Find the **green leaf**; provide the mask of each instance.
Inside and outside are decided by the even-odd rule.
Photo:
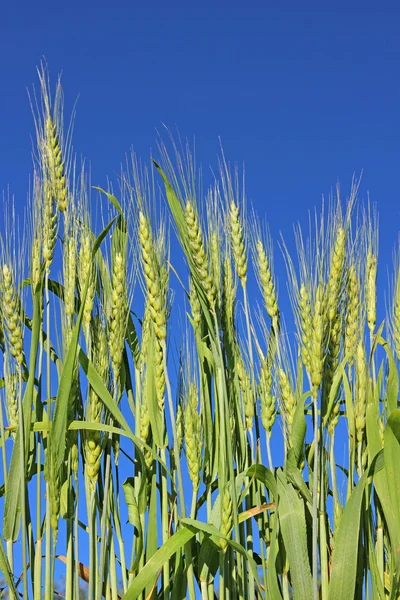
[[[294,415],[291,436],[292,447],[288,456],[288,461],[291,461],[296,468],[301,461],[304,451],[304,442],[306,431],[306,421],[304,413],[304,405],[306,398],[311,394],[304,394],[297,403]]]
[[[257,566],[254,560],[245,549],[239,543],[224,535],[213,525],[207,524],[194,519],[186,518],[180,521],[183,526],[192,528],[198,531],[209,535],[212,541],[217,542],[221,539],[224,539],[235,551],[243,556],[247,561],[255,581],[261,593],[261,590],[258,575]]]
[[[126,338],[130,349],[132,353],[133,361],[136,368],[139,364],[140,358],[140,347],[138,338],[135,326],[132,318],[132,314],[130,312],[129,314],[126,333]]]
[[[136,555],[134,563],[130,568],[131,571],[135,571],[138,567],[143,551],[143,534],[140,515],[135,495],[135,479],[131,477],[126,479],[122,486],[126,503],[128,508],[128,519],[130,524],[134,526],[135,529],[134,534],[137,540],[136,549]]]
[[[199,581],[204,581],[211,582],[214,578],[218,570],[219,566],[220,546],[218,545],[207,536],[204,536],[199,546],[198,561]]]
[[[170,537],[166,543],[160,548],[155,553],[151,558],[147,560],[146,564],[134,580],[121,600],[135,600],[147,586],[151,586],[157,578],[158,572],[168,560],[196,535],[197,531],[195,528],[184,527]]]
[[[14,442],[8,477],[8,482],[5,501],[3,524],[3,535],[6,540],[16,541],[16,534],[20,500],[21,480],[21,474],[20,453],[21,445],[20,441],[21,431],[20,423],[19,425]],[[24,432],[30,431],[34,395],[35,375],[41,325],[42,287],[43,277],[41,276],[34,294],[33,305],[32,334],[31,333],[29,368],[29,374],[23,400],[23,424]],[[28,459],[30,436],[25,434],[24,445],[25,454],[24,458],[25,470]]]
[[[277,486],[275,478],[271,471],[263,465],[259,464],[253,464],[247,471],[247,476],[253,477],[265,485],[271,494],[275,501],[277,499]]]
[[[271,600],[282,600],[282,597],[278,583],[276,564],[278,553],[278,541],[279,521],[276,515],[274,515],[273,520],[269,551],[267,555],[267,574],[268,596]]]
[[[277,476],[278,502],[278,510],[279,522],[288,558],[291,579],[293,590],[293,595],[296,600],[312,600],[312,579],[309,561],[307,542],[307,534],[304,504],[303,500],[299,497],[295,489],[286,479],[285,475],[282,471],[278,471]]]
[[[400,409],[395,409],[389,416],[384,433],[384,452],[385,468],[388,486],[388,491],[390,500],[395,516],[396,521],[400,524],[400,476],[399,472],[400,458]]]
[[[336,370],[333,378],[332,383],[329,394],[328,403],[325,412],[323,420],[325,427],[329,419],[331,411],[338,393],[341,382],[345,372],[344,370],[347,363],[347,357],[345,357]]]
[[[89,285],[89,276],[85,284],[84,292],[81,299],[81,305],[71,337],[71,341],[67,353],[65,362],[62,370],[58,388],[54,418],[49,438],[49,448],[54,461],[54,467],[57,473],[61,468],[65,452],[66,434],[68,423],[69,405],[71,398],[71,390],[76,359],[80,329],[83,315],[83,311]],[[97,238],[93,246],[91,259],[93,260],[99,248],[115,221],[115,217],[104,229]]]
[[[353,598],[355,590],[357,573],[360,528],[361,514],[365,489],[369,477],[376,474],[382,470],[382,453],[379,453],[373,460],[369,469],[365,472],[352,492],[348,500],[340,521],[339,528],[335,535],[333,556],[331,573],[332,573],[329,589],[328,600],[340,600],[343,598]]]
[[[388,374],[386,388],[387,395],[388,413],[389,414],[396,409],[398,404],[399,384],[399,376],[397,367],[393,352],[386,341],[380,337],[379,342],[383,347],[386,353],[388,361]]]
[[[69,478],[63,482],[61,487],[60,498],[60,516],[64,519],[74,519],[74,508],[75,494]]]
[[[155,365],[155,336],[153,327],[151,327],[150,332],[148,348],[148,353],[146,363],[146,401],[148,408],[151,427],[155,444],[159,447],[164,447],[164,427],[163,414],[160,409],[157,398],[156,391],[156,372],[154,367]]]
[[[97,186],[93,186],[93,188],[101,192],[106,195],[109,200],[113,205],[119,213],[123,217],[123,213],[122,208],[116,197],[112,194],[108,192],[107,192],[102,188]]]
[[[188,240],[184,210],[175,192],[163,170],[157,162],[153,160],[154,165],[162,177],[165,187],[167,199],[170,208],[177,227],[178,235],[187,259],[193,281],[203,312],[204,317],[208,327],[210,335],[215,339],[214,324],[214,320],[209,308],[209,304],[203,289],[202,283],[199,277],[196,265],[193,259]]]
[[[149,506],[148,519],[146,531],[146,549],[145,562],[147,563],[152,556],[156,553],[158,546],[158,542],[157,535],[158,537],[157,506],[157,486],[156,475],[154,472],[151,479],[151,488]],[[150,592],[151,585],[150,583],[146,585],[146,599]]]
[[[18,593],[14,584],[13,575],[2,543],[0,540],[0,572],[4,577],[8,586],[10,592],[14,593],[15,598],[18,598]]]
[[[300,471],[296,466],[289,461],[286,462],[285,468],[285,472],[287,479],[296,489],[300,491],[302,495],[308,503],[312,506],[312,496],[309,488],[308,488]]]

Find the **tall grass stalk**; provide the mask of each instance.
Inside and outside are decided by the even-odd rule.
[[[72,126],[64,127],[62,89],[58,81],[53,100],[46,68],[39,70],[41,99],[33,103],[37,140],[29,233],[19,245],[8,231],[1,232],[0,315],[0,422],[2,479],[0,483],[2,592],[10,598],[80,598],[82,582],[89,600],[149,600],[191,598],[237,600],[334,600],[363,597],[382,600],[400,598],[400,511],[398,503],[400,446],[399,371],[400,294],[398,258],[392,280],[389,313],[382,323],[383,293],[378,284],[378,225],[374,210],[356,211],[357,181],[344,202],[339,189],[307,233],[296,227],[297,261],[282,242],[290,293],[285,296],[284,273],[274,274],[272,238],[259,218],[247,218],[244,187],[223,156],[210,190],[204,194],[190,146],[173,143],[171,152],[160,142],[158,160],[145,167],[133,156],[115,187],[95,189],[100,218],[92,218],[88,175],[78,169],[71,145]],[[24,279],[25,257],[30,256],[30,278]]]

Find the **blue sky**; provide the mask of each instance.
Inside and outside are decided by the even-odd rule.
[[[182,138],[196,139],[197,158],[211,182],[210,164],[215,169],[221,138],[227,160],[245,165],[248,197],[259,213],[267,218],[275,244],[275,264],[281,301],[287,308],[285,266],[277,244],[281,233],[293,248],[293,222],[308,227],[308,211],[321,204],[322,193],[327,197],[339,179],[344,197],[349,191],[352,177],[363,172],[360,197],[377,203],[380,219],[380,259],[379,284],[385,287],[399,230],[400,102],[400,43],[398,33],[400,9],[394,2],[385,3],[385,9],[377,9],[375,3],[335,2],[328,7],[316,1],[282,3],[258,0],[249,3],[205,0],[200,3],[173,1],[68,2],[55,5],[46,0],[38,3],[3,3],[0,10],[0,191],[9,187],[21,215],[25,206],[31,165],[31,137],[35,131],[26,89],[37,84],[36,68],[45,56],[53,82],[61,70],[67,117],[76,103],[76,117],[73,142],[76,153],[91,164],[93,185],[106,187],[108,177],[116,181],[121,165],[132,145],[140,158],[147,160],[151,152],[157,157],[157,131],[164,131],[163,124],[179,131]],[[381,295],[381,319],[386,309]]]
[[[9,185],[19,204],[24,205],[31,167],[30,142],[33,126],[26,89],[37,83],[35,68],[45,55],[53,79],[62,70],[67,112],[78,97],[74,144],[76,151],[92,163],[93,183],[104,185],[107,176],[114,177],[132,144],[141,158],[148,157],[162,123],[178,128],[182,137],[196,137],[197,155],[205,167],[215,163],[221,136],[227,158],[246,165],[248,195],[260,212],[266,213],[274,236],[282,229],[289,237],[293,220],[305,222],[307,213],[340,179],[344,193],[348,190],[352,175],[363,171],[362,196],[369,191],[381,214],[382,252],[389,259],[397,236],[399,216],[400,47],[398,32],[400,9],[390,2],[378,11],[374,3],[331,3],[329,9],[316,2],[300,3],[204,1],[200,3],[182,2],[75,2],[66,3],[3,3],[0,13],[0,190]]]
[[[298,221],[307,226],[308,213],[340,180],[345,197],[354,174],[363,174],[360,196],[377,203],[381,224],[380,277],[384,283],[399,231],[400,103],[400,7],[391,1],[378,10],[376,2],[338,2],[293,2],[205,0],[199,2],[134,0],[114,2],[9,2],[0,5],[0,191],[9,188],[22,215],[31,169],[31,137],[35,131],[26,90],[37,84],[36,67],[45,56],[53,82],[62,70],[67,116],[78,98],[73,148],[90,162],[94,185],[106,186],[107,176],[115,180],[121,163],[132,145],[140,157],[147,159],[153,147],[155,157],[157,134],[163,124],[179,130],[182,138],[195,136],[198,159],[208,174],[208,164],[215,166],[221,137],[227,160],[245,163],[248,196],[260,214],[266,214],[275,241],[281,230],[286,238],[292,237],[292,224]],[[285,292],[283,262],[276,247],[280,288]]]

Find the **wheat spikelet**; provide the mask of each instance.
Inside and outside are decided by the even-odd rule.
[[[324,346],[323,347],[324,337],[324,306],[323,308],[324,297],[323,286],[321,282],[317,288],[315,298],[312,331],[311,358],[311,380],[313,388],[313,394],[315,398],[322,383],[323,372]]]
[[[328,431],[330,435],[333,435],[335,429],[337,425],[339,420],[340,408],[340,403],[337,401],[333,407],[330,416],[328,426]]]
[[[272,382],[271,367],[269,357],[265,356],[262,361],[261,365],[259,383],[260,396],[261,418],[262,424],[266,432],[267,437],[271,437],[271,433],[276,417],[276,404],[274,396],[271,392],[272,386]]]
[[[109,325],[109,347],[112,366],[115,382],[119,377],[122,360],[124,345],[126,326],[127,313],[126,266],[126,260],[121,252],[116,251],[113,257],[112,282],[111,305],[111,315]]]
[[[301,353],[304,366],[307,372],[311,374],[311,354],[312,332],[312,310],[309,295],[306,287],[303,282],[300,288],[299,293],[299,309],[301,332]]]
[[[59,212],[65,212],[67,209],[67,188],[66,179],[64,171],[64,162],[62,156],[62,152],[56,125],[48,113],[45,123],[44,153],[49,176],[49,183],[51,187],[51,192],[55,198]]]
[[[150,420],[146,395],[144,394],[140,408],[140,437],[145,443],[149,444],[151,440],[151,433]],[[153,454],[146,447],[144,450],[144,456],[147,469],[149,473],[150,473],[154,460]]]
[[[186,229],[191,253],[191,257],[195,266],[200,283],[211,306],[214,307],[216,298],[216,292],[213,280],[208,271],[208,263],[201,228],[197,219],[193,206],[189,200],[186,204],[184,211],[186,224]]]
[[[342,325],[340,313],[337,313],[335,319],[330,323],[328,335],[328,345],[325,363],[324,378],[324,387],[327,393],[329,392],[333,379],[335,373],[339,363],[339,357],[341,345],[342,329]]]
[[[95,267],[92,260],[92,245],[89,233],[86,228],[81,230],[80,239],[80,245],[78,263],[78,280],[80,293],[82,296],[86,283],[87,279],[89,279],[89,284],[84,306],[83,319],[83,325],[86,336],[87,334],[88,336],[89,328],[91,322],[96,290],[95,285]]]
[[[139,239],[141,244],[143,269],[148,293],[147,296],[148,301],[155,334],[159,342],[166,340],[166,292],[168,277],[168,271],[161,269],[157,257],[153,243],[151,228],[148,221],[142,212],[140,212],[139,231]]]
[[[286,432],[286,438],[289,449],[292,444],[291,438],[291,434],[296,404],[296,398],[293,392],[288,376],[282,368],[278,368],[278,374],[281,396],[282,413],[283,413]]]
[[[4,355],[4,376],[5,398],[6,413],[9,426],[17,428],[18,423],[18,395],[19,391],[18,386],[18,377],[11,373],[10,357],[7,350]],[[15,437],[15,432],[13,432],[13,437]]]
[[[50,510],[50,517],[51,527],[53,531],[53,539],[56,540],[58,533],[58,527],[60,514],[61,486],[62,483],[61,478],[61,470],[56,468],[55,467],[53,453],[49,445],[46,452],[44,468],[44,478],[48,485],[47,510]]]
[[[56,473],[56,469],[51,469],[49,489],[50,487],[50,501],[51,521],[51,525],[53,532],[53,538],[56,539],[58,534],[58,526],[60,514],[60,504],[61,488],[60,477]]]
[[[140,436],[143,441],[147,443],[150,435],[150,420],[147,403],[146,401],[142,401],[140,408]]]
[[[67,452],[70,456],[70,467],[75,479],[77,479],[78,473],[79,463],[78,430],[70,430],[67,435]],[[71,387],[69,405],[70,405],[69,422],[75,420],[78,403],[80,399],[80,392],[79,371],[78,366],[76,363],[72,376],[73,380]]]
[[[219,237],[216,232],[212,232],[210,236],[210,254],[211,276],[216,291],[216,295],[217,305],[220,306],[221,296],[221,263],[220,254],[221,250]]]
[[[99,315],[92,320],[92,359],[96,369],[103,383],[107,386],[109,377],[109,367],[108,344],[106,332]],[[84,452],[86,464],[86,472],[94,489],[97,481],[99,471],[102,452],[102,437],[100,431],[92,430],[85,431],[84,444]],[[102,401],[90,385],[88,393],[88,400],[86,410],[86,420],[90,422],[101,423],[102,411]]]
[[[346,249],[346,234],[343,227],[339,227],[337,232],[336,239],[331,260],[330,270],[329,275],[326,293],[327,313],[328,321],[332,322],[336,319],[338,308],[339,295],[342,283]]]
[[[279,314],[277,297],[269,260],[260,237],[256,243],[257,261],[256,259],[257,273],[267,313],[272,320],[276,319]]]
[[[239,208],[232,199],[230,206],[230,227],[232,250],[234,260],[236,268],[237,274],[243,286],[246,284],[247,278],[247,257],[242,225],[240,221],[239,212]]]
[[[142,261],[147,290],[146,302],[151,318],[151,325],[155,335],[152,360],[154,361],[156,392],[160,410],[163,410],[165,389],[164,356],[163,347],[165,343],[167,331],[167,321],[166,298],[168,286],[168,271],[165,266],[160,264],[153,242],[151,229],[148,221],[144,214],[140,211],[139,220],[139,237],[142,253]]]
[[[196,333],[200,333],[201,327],[201,306],[192,278],[190,278],[190,291],[189,298],[191,309],[193,322],[193,326]]]
[[[398,266],[395,281],[395,286],[393,298],[392,319],[392,325],[393,337],[395,349],[397,356],[397,358],[400,362],[400,268]]]
[[[221,534],[228,538],[230,537],[232,529],[233,519],[233,512],[232,497],[229,484],[227,484],[224,491],[222,495],[221,504],[221,526],[220,528]],[[220,539],[220,546],[223,552],[225,552],[229,543],[225,539]]]
[[[196,384],[192,382],[189,386],[187,405],[186,403],[184,426],[185,435],[186,453],[189,475],[193,485],[194,490],[198,489],[200,481],[201,459],[201,450],[202,446],[201,439],[201,433],[200,416],[197,410],[198,400],[198,394]]]
[[[20,307],[19,300],[17,296],[13,280],[13,273],[7,263],[4,263],[2,269],[1,276],[1,297],[2,313],[8,340],[10,353],[14,358],[19,366],[24,362],[23,341],[23,333],[20,315]]]
[[[41,274],[41,242],[39,238],[35,236],[32,242],[31,265],[31,289],[33,295],[40,280]]]
[[[349,270],[348,276],[346,317],[345,332],[345,351],[351,363],[356,349],[360,326],[360,292],[359,283],[355,267],[352,265]]]
[[[66,241],[66,251],[64,271],[64,294],[65,312],[67,316],[72,317],[75,311],[75,292],[76,270],[76,241],[73,235]]]
[[[248,373],[242,357],[239,350],[237,350],[236,365],[236,372],[238,377],[239,385],[241,392],[244,410],[246,429],[251,430],[253,425],[254,411],[254,400],[250,377]]]
[[[366,281],[365,285],[367,320],[370,332],[373,333],[376,325],[376,305],[377,307],[376,295],[377,262],[377,258],[373,255],[369,249],[367,256],[366,267]]]
[[[182,449],[184,434],[184,412],[181,400],[180,399],[177,406],[176,415],[176,430],[177,442],[178,448],[180,453]]]
[[[224,261],[222,297],[222,308],[223,306],[222,314],[223,328],[227,335],[232,335],[234,331],[235,298],[236,292],[233,275],[231,259],[228,253]]]
[[[356,393],[354,414],[357,439],[358,443],[362,442],[364,434],[366,419],[366,410],[367,400],[366,396],[367,392],[367,371],[365,351],[364,345],[362,341],[360,341],[357,346],[356,355]]]
[[[43,185],[43,220],[42,243],[42,255],[46,270],[49,271],[53,259],[55,247],[58,223],[57,218],[57,213],[54,209],[54,202],[49,183],[45,178]]]
[[[151,329],[152,324],[151,313],[148,297],[146,297],[145,309],[144,310],[144,315],[142,323],[142,333],[140,353],[140,367],[142,371],[144,367],[147,357],[149,345]]]
[[[165,394],[165,379],[164,362],[163,349],[161,344],[156,340],[154,351],[155,377],[156,388],[156,392],[158,403],[160,410],[163,410],[164,406]]]

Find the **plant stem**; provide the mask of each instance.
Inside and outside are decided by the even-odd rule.
[[[266,439],[267,454],[269,468],[273,474],[274,471],[271,450],[271,434],[270,436],[267,432]]]
[[[319,600],[318,583],[318,486],[319,464],[318,429],[319,425],[318,412],[318,393],[315,393],[313,399],[314,421],[314,454],[313,477],[313,495],[312,518],[312,560],[313,582],[313,600]]]
[[[172,395],[171,385],[168,372],[167,359],[167,350],[165,342],[163,342],[162,347],[163,352],[164,372],[168,403],[168,407],[170,412],[171,425],[173,436],[174,458],[178,480],[178,490],[181,516],[185,517],[186,513],[183,482],[180,458],[179,457],[179,448],[177,436]],[[190,542],[185,545],[185,553],[187,566],[188,588],[189,596],[190,600],[195,600],[196,597],[194,581],[194,573],[191,548]]]
[[[52,570],[51,565],[51,508],[50,485],[46,481],[46,538],[45,561],[45,600],[52,600],[52,578],[51,574]],[[49,280],[49,269],[46,269],[45,278],[45,293],[46,315],[46,388],[47,410],[47,421],[51,424],[51,388],[50,365],[50,317]],[[48,444],[45,459],[50,462],[51,449]]]
[[[161,490],[161,513],[162,535],[162,541],[164,545],[168,541],[169,533],[169,522],[168,499],[167,476],[162,466],[160,464]],[[163,566],[163,590],[164,600],[168,600],[169,596],[169,560],[166,560]],[[164,446],[160,450],[161,459],[166,465],[166,451]]]

